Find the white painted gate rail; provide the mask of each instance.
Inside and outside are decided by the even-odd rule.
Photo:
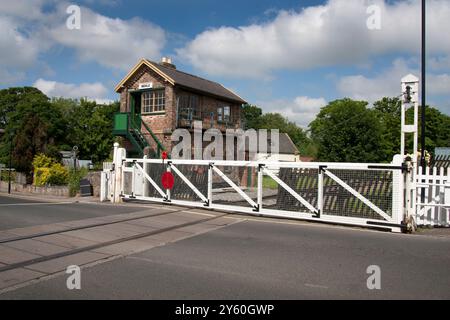
[[[399,232],[402,226],[404,207],[403,193],[404,183],[403,167],[401,163],[387,164],[335,163],[229,161],[185,160],[134,159],[124,158],[115,160],[115,174],[121,174],[119,186],[121,199],[133,199],[252,214],[336,223],[384,228]],[[172,190],[165,190],[161,183],[161,176],[166,171],[171,171],[176,181]]]

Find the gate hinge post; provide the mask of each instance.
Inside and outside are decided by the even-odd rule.
[[[213,169],[214,163],[212,162],[208,164],[208,168],[207,187],[207,207],[211,207],[213,201],[212,197],[213,179]]]
[[[254,211],[259,212],[260,212],[263,205],[262,201],[263,197],[263,173],[265,166],[266,168],[265,164],[261,163],[258,164],[257,181],[257,206]]]
[[[412,168],[411,163],[407,161],[406,161],[402,163],[401,167],[401,171],[403,174],[409,172]]]
[[[317,196],[317,205],[318,207],[315,218],[320,218],[321,213],[323,210],[324,200],[324,174],[326,170],[327,166],[325,165],[319,165],[318,171],[318,175]]]

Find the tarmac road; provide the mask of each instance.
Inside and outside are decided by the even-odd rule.
[[[407,235],[340,227],[266,219],[252,218],[220,229],[108,262],[82,269],[81,290],[67,290],[66,285],[66,274],[0,295],[0,299],[450,299],[450,236]],[[375,264],[381,269],[381,290],[371,290],[367,289],[367,267]]]
[[[62,222],[67,221],[78,220],[97,217],[123,213],[128,213],[143,210],[135,206],[114,206],[110,204],[87,203],[77,202],[73,199],[65,198],[55,201],[50,201],[4,196],[0,195],[0,230],[5,230],[9,229]]]

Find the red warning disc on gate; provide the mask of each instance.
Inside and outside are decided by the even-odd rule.
[[[172,173],[170,172],[166,172],[162,175],[161,180],[162,186],[166,189],[172,189],[174,185],[174,177]]]

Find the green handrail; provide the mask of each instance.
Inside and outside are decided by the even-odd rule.
[[[143,124],[144,127],[151,136],[157,145],[157,157],[160,157],[161,153],[161,151],[166,151],[165,147],[163,145],[159,140],[157,137],[144,121],[143,122],[140,114],[133,114],[135,115],[130,115],[130,120],[132,128],[141,132],[141,128]],[[146,140],[147,145],[148,147],[148,143]]]
[[[142,155],[144,150],[143,149],[138,141],[134,138],[132,134],[128,134],[127,137],[131,142],[138,150],[141,155]]]
[[[150,134],[156,143],[158,148],[157,153],[158,157],[160,156],[160,152],[162,151],[166,151],[165,147],[163,145],[159,140],[157,137],[144,121],[142,121],[143,124],[145,128]]]

